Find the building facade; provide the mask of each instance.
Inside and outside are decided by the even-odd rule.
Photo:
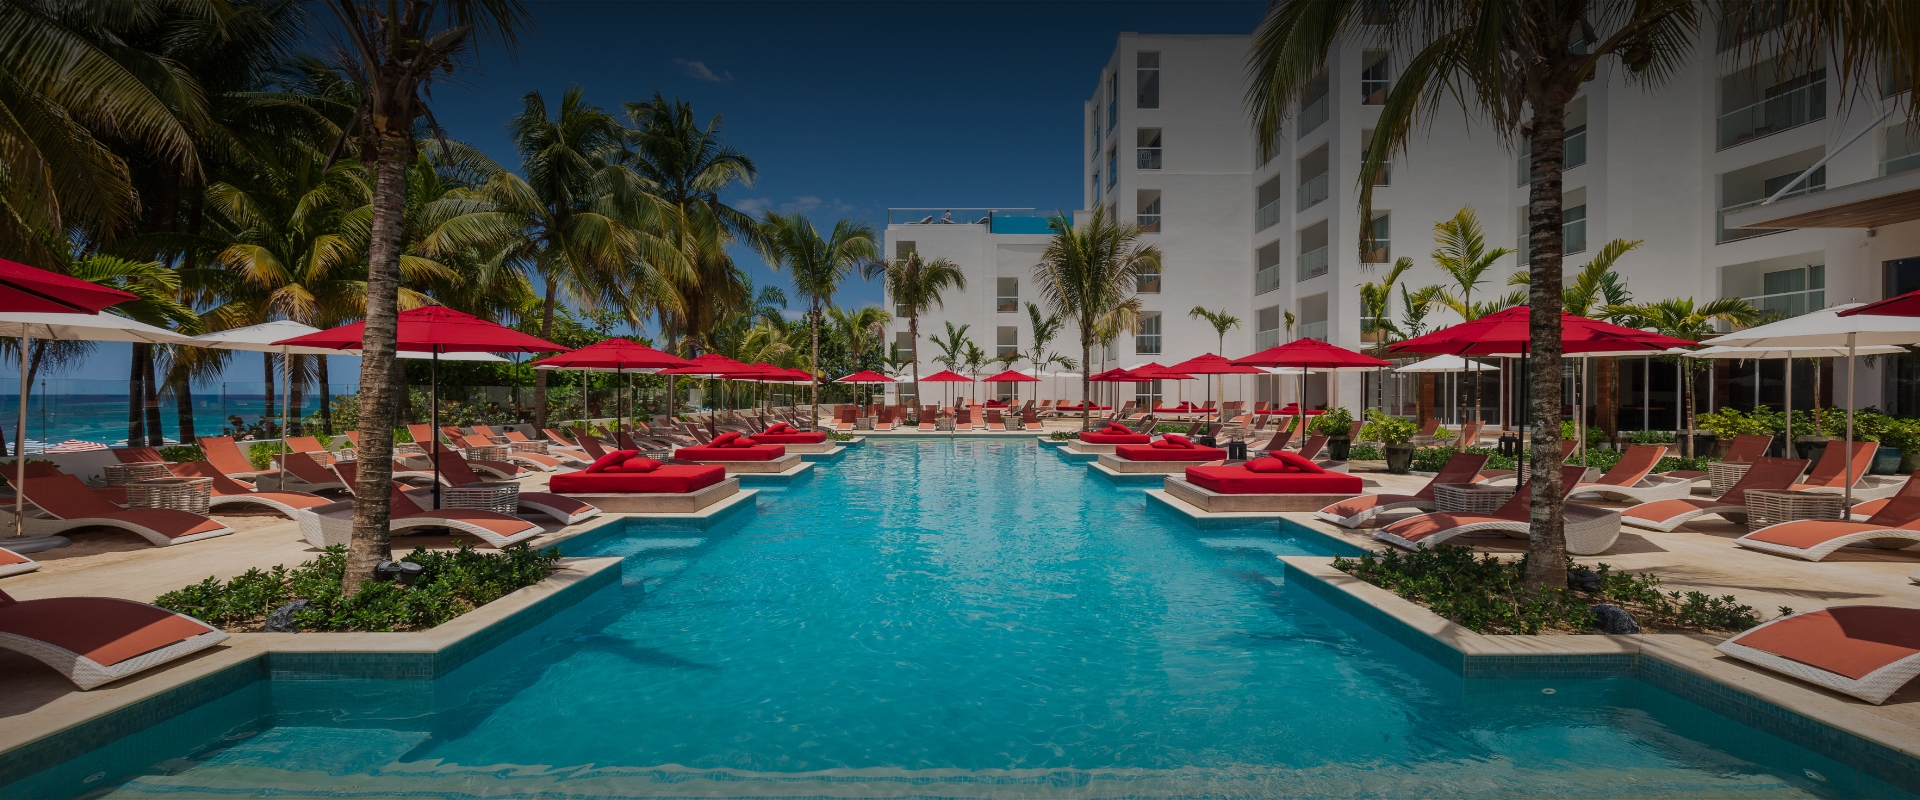
[[[1083,201],[1143,226],[1164,254],[1164,273],[1139,293],[1148,315],[1139,334],[1116,341],[1108,366],[1175,362],[1219,348],[1230,359],[1303,336],[1357,349],[1365,346],[1358,286],[1381,279],[1396,257],[1415,263],[1400,285],[1460,287],[1433,260],[1435,224],[1473,208],[1491,246],[1513,248],[1473,291],[1476,302],[1507,294],[1509,275],[1525,268],[1526,143],[1505,140],[1483,120],[1444,111],[1374,179],[1373,218],[1362,220],[1357,203],[1364,153],[1403,54],[1361,45],[1336,50],[1275,141],[1255,142],[1245,104],[1249,36],[1163,36],[1125,33],[1102,68],[1083,107]],[[1611,239],[1641,242],[1616,264],[1635,302],[1741,297],[1783,316],[1920,289],[1920,224],[1900,216],[1820,213],[1837,202],[1871,209],[1920,186],[1920,134],[1905,128],[1904,92],[1871,89],[1843,98],[1828,65],[1767,58],[1768,41],[1708,35],[1685,66],[1652,92],[1607,62],[1569,108],[1565,186],[1566,275],[1575,275]],[[1655,360],[1620,361],[1621,427],[1671,430],[1678,425],[1678,367]],[[1782,407],[1786,363],[1722,363],[1702,386],[1701,406]],[[1920,411],[1920,360],[1898,356],[1860,367],[1854,386],[1859,403],[1909,415]],[[979,229],[980,244],[955,245],[956,260],[970,275],[1028,278],[1045,232],[1016,237]],[[1308,404],[1376,405],[1406,414],[1413,402],[1410,382],[1350,374],[1309,379]],[[985,280],[928,319],[1024,333],[1025,319],[985,300]],[[1220,346],[1210,324],[1187,314],[1195,306],[1227,311],[1242,320]],[[905,218],[887,228],[889,255],[904,241],[946,240]],[[1812,405],[1816,364],[1795,365],[1794,407]],[[1481,417],[1503,423],[1499,382],[1483,382]],[[1472,396],[1456,377],[1438,408],[1455,408]],[[1427,318],[1428,330],[1460,320],[1438,307]],[[1822,375],[1823,396],[1835,393],[1831,365]],[[1375,247],[1362,252],[1362,232],[1370,228]],[[1402,315],[1397,291],[1391,318]]]

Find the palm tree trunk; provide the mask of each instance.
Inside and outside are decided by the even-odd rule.
[[[262,430],[267,428],[266,420],[274,419],[277,412],[276,397],[276,390],[278,375],[274,365],[274,355],[270,352],[263,352],[263,373],[265,377],[264,406],[262,414]]]
[[[536,431],[544,430],[547,423],[547,404],[548,370],[535,370],[534,401],[534,426]],[[553,320],[556,310],[555,294],[557,289],[556,281],[548,277],[546,284],[542,315],[541,338],[551,341]]]
[[[321,417],[322,431],[325,435],[332,436],[333,432],[331,414],[331,403],[329,365],[329,358],[323,355],[317,358],[316,365],[317,381],[319,385],[319,412]],[[183,443],[187,440],[183,436]]]
[[[343,594],[353,596],[364,582],[373,579],[376,564],[391,557],[390,543],[392,447],[395,418],[403,383],[395,379],[400,244],[405,186],[405,168],[413,162],[413,143],[405,131],[378,131],[372,143],[376,176],[369,253],[359,418],[360,460],[355,485],[354,521],[343,580]],[[423,443],[431,454],[434,445]]]
[[[1618,360],[1612,356],[1599,359],[1596,379],[1598,404],[1596,424],[1610,437],[1617,435],[1618,427]]]
[[[918,319],[917,314],[908,315],[910,338],[913,344],[911,369],[913,384],[913,392],[915,399],[915,406],[920,407],[924,406],[919,390],[918,347],[919,338],[917,325]],[[916,408],[915,417],[918,421],[920,408]]]
[[[1090,380],[1091,370],[1084,368],[1080,370],[1082,379],[1082,397],[1080,401],[1083,433],[1090,431],[1091,414],[1088,398],[1091,385]],[[1091,330],[1090,320],[1083,320],[1082,331],[1083,365],[1089,363],[1092,350],[1092,344],[1091,337],[1086,332]]]
[[[137,446],[145,440],[144,391],[143,381],[145,373],[142,367],[142,350],[149,345],[136,343],[132,347],[132,354],[130,359],[127,446]]]
[[[1565,106],[1571,91],[1534,104],[1529,214],[1530,280],[1530,352],[1526,354],[1531,372],[1529,411],[1531,419],[1531,522],[1525,580],[1528,589],[1565,588],[1567,581],[1560,443],[1561,338],[1563,235],[1562,183],[1564,168]]]
[[[292,360],[288,365],[290,376],[288,394],[288,402],[289,406],[286,435],[305,435],[302,424],[303,414],[303,403],[307,382],[305,373],[306,357],[298,355],[283,356]]]
[[[172,389],[176,404],[176,417],[179,434],[177,438],[182,445],[193,443],[197,438],[193,419],[194,403],[189,377],[182,373],[174,380]]]
[[[157,447],[163,444],[162,416],[153,346],[147,344],[143,368],[145,372],[143,387],[143,412],[146,418],[146,445],[152,447]]]
[[[819,365],[819,330],[820,308],[819,298],[815,297],[812,302],[812,308],[809,315],[809,323],[811,343],[811,359],[813,376],[811,383],[812,390],[811,407],[812,418],[817,426],[820,384]]]

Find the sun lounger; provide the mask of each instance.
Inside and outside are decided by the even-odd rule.
[[[150,463],[164,463],[165,459],[161,455],[156,448],[145,446],[135,447],[116,448],[111,450],[120,464]]]
[[[1363,482],[1359,477],[1325,470],[1310,460],[1292,452],[1280,454],[1235,465],[1204,465],[1187,467],[1184,472],[1185,479],[1194,485],[1215,493],[1240,495],[1261,494],[1357,494],[1363,490]],[[1291,471],[1272,471],[1290,467]]]
[[[1496,483],[1509,480],[1518,481],[1518,470],[1496,469],[1483,469],[1480,473],[1481,482]],[[1577,441],[1570,439],[1566,439],[1561,441],[1563,464],[1565,459],[1569,458],[1578,445]],[[1589,482],[1584,472],[1581,482]],[[1590,470],[1597,476],[1598,470]]]
[[[1818,562],[1843,547],[1862,543],[1885,549],[1899,549],[1920,544],[1920,482],[1909,478],[1894,497],[1886,499],[1866,522],[1831,520],[1799,520],[1775,524],[1747,534],[1735,540],[1735,544],[1752,549]]]
[[[1440,424],[1439,418],[1430,418],[1424,422],[1420,428],[1411,439],[1410,443],[1419,446],[1431,445],[1435,443]]]
[[[342,482],[340,476],[315,460],[311,454],[295,452],[278,457],[283,471],[280,488],[296,491],[307,492],[321,491],[331,489],[350,490],[349,484]]]
[[[1866,474],[1870,469],[1878,446],[1877,442],[1854,442],[1852,464],[1848,465],[1842,455],[1839,441],[1828,445],[1804,482],[1794,485],[1792,490],[1831,494],[1844,494],[1847,469],[1856,480],[1851,494],[1856,501],[1880,499],[1896,494],[1905,483],[1904,479],[1892,476],[1877,476]]]
[[[1381,494],[1363,495],[1328,506],[1315,513],[1316,517],[1350,528],[1360,527],[1386,511],[1411,508],[1427,511],[1435,511],[1435,486],[1439,484],[1469,484],[1477,482],[1478,472],[1490,456],[1484,454],[1454,453],[1430,482],[1418,492],[1412,495]]]
[[[1920,675],[1920,609],[1862,605],[1842,606],[1777,618],[1733,637],[1717,646],[1718,651],[1748,663],[1879,705]]]
[[[198,441],[205,459],[228,476],[242,481],[253,482],[261,479],[277,476],[277,470],[255,468],[237,446],[232,438],[224,437],[199,437]]]
[[[1214,461],[1226,459],[1226,453],[1224,449],[1199,445],[1181,436],[1171,434],[1149,445],[1116,445],[1114,457],[1124,461],[1152,461],[1156,462],[1173,461]]]
[[[317,437],[311,436],[290,437],[283,440],[286,450],[291,452],[304,453],[311,455],[315,461],[324,466],[330,463],[334,458],[333,453],[320,443]]]
[[[1569,496],[1591,494],[1612,500],[1637,503],[1647,503],[1662,500],[1687,498],[1691,495],[1693,481],[1683,478],[1658,476],[1650,474],[1665,455],[1667,447],[1658,445],[1631,445],[1614,467],[1597,481],[1579,484]]]
[[[1277,432],[1262,445],[1256,448],[1249,448],[1250,457],[1255,453],[1270,454],[1282,452],[1294,436],[1294,432],[1290,430],[1283,430]]]
[[[4,577],[31,572],[38,569],[40,565],[36,561],[5,548],[0,548],[0,577]]]
[[[24,493],[26,500],[51,519],[30,517],[24,520],[24,530],[27,536],[46,536],[86,527],[112,527],[138,534],[157,546],[169,546],[233,533],[233,528],[201,515],[174,509],[128,509],[119,507],[93,491],[77,477],[63,473],[46,477],[27,478]],[[0,513],[0,526],[12,521],[2,519],[13,514],[9,504]]]
[[[270,507],[293,519],[297,510],[325,505],[335,501],[317,495],[295,491],[265,491],[250,489],[244,484],[226,476],[208,462],[194,461],[171,465],[170,469],[176,476],[207,478],[212,480],[209,504],[214,509],[232,505],[256,504]]]
[[[1497,532],[1516,538],[1525,538],[1530,534],[1532,482],[1520,485],[1508,501],[1491,514],[1445,512],[1420,515],[1395,522],[1373,532],[1376,538],[1408,549],[1431,548],[1460,535],[1472,533]],[[1609,510],[1569,503],[1564,506],[1566,552],[1577,555],[1589,555],[1603,552],[1614,544],[1620,531],[1620,514]],[[1578,465],[1562,467],[1563,486],[1574,486],[1586,468]]]
[[[1001,415],[1001,412],[997,410],[987,410],[985,413],[987,431],[998,431],[1003,432],[1007,430],[1006,425]]]
[[[62,597],[20,601],[0,592],[0,646],[33,657],[59,672],[85,691],[182,657],[224,641],[229,635],[196,619],[144,603],[115,598],[95,597]]]
[[[1304,458],[1311,460],[1318,456],[1329,438],[1318,434],[1308,436],[1300,448],[1299,455]]]
[[[509,451],[506,456],[507,462],[522,466],[529,467],[545,472],[551,472],[560,468],[563,464],[555,457],[533,453]],[[464,436],[453,441],[463,444],[468,448],[493,445],[485,436],[475,434]]]
[[[517,497],[519,509],[541,514],[564,524],[571,524],[591,518],[599,514],[601,509],[584,501],[549,492],[531,492],[520,490]],[[441,457],[440,472],[442,483],[453,488],[488,482],[477,475],[463,455],[456,452],[444,452]]]
[[[391,513],[390,530],[396,535],[425,528],[439,527],[475,536],[499,549],[543,533],[541,527],[520,518],[479,509],[426,509],[399,485],[391,486]],[[353,523],[353,501],[344,501],[309,509],[303,509],[296,516],[302,533],[312,546],[320,548],[346,543],[350,540]],[[342,465],[351,470],[351,461]]]
[[[1738,463],[1751,464],[1757,459],[1765,456],[1775,440],[1772,435],[1737,435],[1732,442],[1726,455],[1720,459],[1720,463]],[[1666,477],[1684,479],[1694,483],[1710,480],[1710,472],[1698,470],[1673,470],[1665,473],[1657,473]]]
[[[1637,505],[1622,511],[1622,518],[1627,524],[1668,533],[1702,515],[1713,514],[1738,522],[1746,519],[1745,492],[1749,490],[1785,490],[1806,470],[1807,460],[1760,458],[1727,493],[1716,499],[1696,499],[1692,498],[1665,500]]]
[[[1477,446],[1481,433],[1484,428],[1484,423],[1480,421],[1473,421],[1465,424],[1457,435],[1456,446],[1464,448]]]

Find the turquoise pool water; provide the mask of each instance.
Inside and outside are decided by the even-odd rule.
[[[1330,554],[1327,541],[1271,523],[1199,529],[1027,441],[872,442],[806,480],[760,493],[756,506],[710,526],[633,524],[576,554],[623,557],[623,585],[607,589],[438,681],[263,681],[9,789],[23,796],[637,796],[1311,796],[1848,797],[1899,794],[1831,760],[1738,725],[1632,679],[1465,681],[1287,581],[1276,554]]]

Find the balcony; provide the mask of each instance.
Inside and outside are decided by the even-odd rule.
[[[1256,285],[1255,290],[1256,296],[1265,294],[1279,288],[1281,281],[1280,277],[1281,271],[1278,265],[1263,268],[1256,272]]]
[[[1329,177],[1328,173],[1323,172],[1318,175],[1305,181],[1297,187],[1297,211],[1303,211],[1327,199],[1329,195]]]
[[[1137,223],[1143,232],[1156,233],[1161,231],[1161,214],[1143,214],[1137,214]]]
[[[1728,228],[1727,218],[1730,213],[1760,206],[1765,202],[1766,198],[1731,205],[1719,209],[1718,216],[1719,237],[1717,243],[1727,243],[1790,230],[1792,228]],[[1807,185],[1783,195],[1781,201],[1825,190],[1824,168],[1808,179]]]
[[[1313,131],[1330,119],[1330,102],[1329,95],[1324,94],[1316,99],[1303,105],[1300,110],[1298,130],[1295,139],[1303,139]]]
[[[1260,352],[1278,346],[1281,342],[1281,331],[1277,329],[1257,331],[1255,335],[1254,352]]]
[[[1304,323],[1297,326],[1301,339],[1315,339],[1323,342],[1328,340],[1328,322],[1323,320],[1318,322]]]
[[[1280,207],[1277,199],[1262,206],[1256,211],[1255,224],[1256,233],[1267,229],[1278,223],[1280,215]]]
[[[1897,174],[1920,168],[1920,152],[1915,152],[1888,159],[1882,162],[1879,169],[1879,175],[1883,177]]]
[[[1801,85],[1747,106],[1722,114],[1719,120],[1719,148],[1723,149],[1826,118],[1826,91],[1825,70],[1821,69],[1801,78],[1781,85],[1786,86],[1804,80]]]
[[[1136,293],[1143,294],[1156,294],[1161,292],[1162,274],[1157,272],[1140,274],[1136,276]]]
[[[1136,149],[1137,169],[1146,170],[1158,170],[1162,168],[1162,149],[1158,147],[1144,147]]]
[[[1297,281],[1305,281],[1318,276],[1325,275],[1328,271],[1328,248],[1323,245],[1317,249],[1301,254],[1297,260]]]

